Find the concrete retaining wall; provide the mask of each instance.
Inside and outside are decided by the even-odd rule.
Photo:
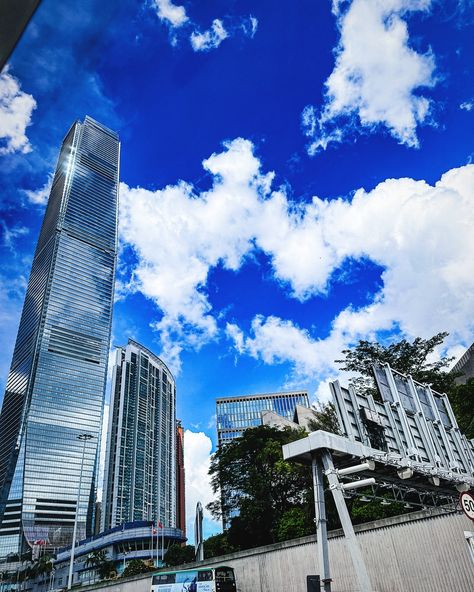
[[[356,527],[358,538],[376,592],[474,592],[474,563],[470,555],[464,531],[474,531],[474,524],[462,514],[445,514],[429,517],[421,513],[417,513],[363,525]],[[233,554],[202,562],[198,566],[228,565],[234,568],[239,592],[306,592],[306,574],[318,574],[316,538],[311,536]],[[350,558],[346,550],[344,539],[338,531],[330,534],[329,546],[333,592],[367,592],[359,590]],[[149,592],[151,579],[147,576],[93,587],[111,592]]]

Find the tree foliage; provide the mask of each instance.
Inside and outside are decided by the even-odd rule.
[[[230,544],[228,539],[227,532],[223,532],[210,537],[204,541],[204,555],[205,559],[210,559],[210,558],[224,555],[232,553],[237,550]]]
[[[461,432],[468,438],[470,439],[474,438],[474,378],[469,378],[465,384],[458,384],[453,386],[447,394],[449,398]]]
[[[207,505],[214,517],[233,516],[227,535],[227,542],[234,548],[248,548],[263,545],[281,540],[285,527],[279,523],[288,511],[298,507],[307,517],[305,524],[311,524],[313,511],[311,474],[307,467],[294,462],[283,461],[282,445],[304,437],[304,430],[279,429],[263,425],[245,431],[242,437],[232,441],[222,447],[213,455],[209,472],[214,493],[219,495],[217,500]],[[297,529],[299,533],[307,534],[300,521]]]
[[[335,360],[343,370],[359,373],[361,377],[350,380],[352,384],[359,392],[375,391],[375,386],[372,371],[372,365],[388,363],[394,369],[403,374],[408,374],[421,383],[431,384],[435,391],[445,393],[453,387],[455,376],[446,371],[454,358],[442,357],[438,360],[433,361],[431,356],[437,347],[442,344],[448,333],[441,332],[426,340],[418,337],[411,342],[405,339],[387,346],[374,342],[360,340],[355,348],[343,350],[344,359]]]
[[[143,561],[139,559],[133,559],[128,562],[122,574],[122,577],[126,577],[138,575],[149,572],[155,570],[155,567],[148,565]]]
[[[88,555],[86,562],[86,567],[92,567],[96,569],[100,579],[105,579],[109,578],[116,573],[114,561],[108,559],[108,554],[106,550],[103,549],[94,551]]]
[[[469,438],[474,437],[474,382],[472,378],[463,385],[457,385],[455,379],[460,375],[447,371],[454,358],[442,357],[438,359],[432,355],[437,347],[442,344],[448,333],[441,332],[426,340],[418,337],[411,342],[404,339],[387,347],[378,343],[361,340],[353,350],[342,350],[346,358],[335,361],[341,365],[341,369],[359,373],[360,377],[352,378],[350,382],[359,393],[379,396],[375,384],[372,371],[373,364],[380,364],[387,363],[394,369],[403,374],[409,374],[416,381],[430,385],[435,391],[446,394],[450,400],[455,415],[461,431]]]
[[[194,546],[190,545],[182,546],[178,544],[172,544],[169,548],[164,557],[164,561],[167,566],[174,566],[183,564],[191,562],[195,560],[195,550]]]
[[[310,432],[321,430],[340,435],[340,428],[334,403],[330,402],[325,404],[320,405],[318,410],[314,410],[314,419],[309,419],[308,426]]]

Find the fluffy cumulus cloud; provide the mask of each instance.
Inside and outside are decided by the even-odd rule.
[[[208,51],[217,48],[222,42],[222,41],[228,37],[228,33],[224,27],[223,22],[219,19],[215,19],[212,24],[211,28],[201,33],[202,32],[195,31],[191,34],[190,41],[194,51]]]
[[[335,66],[325,85],[325,99],[321,110],[309,105],[303,110],[302,123],[306,135],[311,139],[308,149],[310,154],[326,148],[328,144],[343,141],[348,131],[377,129],[383,127],[400,143],[410,147],[418,147],[417,126],[430,120],[430,100],[422,94],[422,89],[432,87],[436,81],[434,74],[435,62],[432,52],[420,53],[410,46],[408,28],[406,20],[410,13],[429,10],[432,0],[333,0],[333,9],[341,37],[335,51]]]
[[[204,519],[203,530],[204,538],[210,536],[219,530],[219,526],[212,518],[205,506],[214,499],[210,483],[210,479],[208,474],[212,447],[212,443],[209,437],[202,432],[194,432],[190,430],[185,430],[184,437],[184,457],[186,488],[186,525],[188,541],[193,541],[194,523],[197,503],[200,501],[204,509]]]
[[[472,298],[474,279],[466,262],[474,256],[473,222],[474,166],[470,165],[448,171],[434,186],[408,178],[386,180],[371,191],[357,190],[351,199],[323,200],[315,196],[310,203],[294,206],[281,189],[272,190],[273,173],[265,173],[249,141],[237,138],[202,163],[213,180],[211,188],[200,193],[184,182],[155,191],[123,185],[121,191],[121,236],[134,252],[133,265],[127,281],[128,290],[138,290],[156,303],[162,314],[153,324],[160,333],[166,359],[172,358],[176,370],[181,348],[197,348],[220,335],[219,311],[213,311],[206,292],[208,272],[218,265],[236,271],[253,251],[260,250],[269,256],[277,286],[285,288],[292,297],[303,300],[328,292],[335,273],[349,260],[370,260],[382,267],[381,288],[365,308],[345,308],[333,319],[331,333],[323,339],[314,338],[308,330],[282,318],[256,316],[250,328],[240,327],[234,322],[227,323],[227,334],[238,351],[270,363],[290,362],[299,376],[321,376],[328,372],[342,348],[359,338],[375,336],[378,331],[399,331],[408,336],[428,336],[445,328],[451,332],[451,344],[461,341],[467,344],[472,337]]]
[[[154,192],[139,188],[130,188],[123,184],[121,188],[121,206],[120,219],[122,240],[133,248],[139,260],[134,269],[130,289],[140,290],[144,295],[156,302],[164,316],[153,325],[160,333],[166,358],[176,371],[179,366],[178,357],[183,343],[196,347],[213,339],[217,333],[217,324],[204,290],[209,270],[220,262],[228,269],[238,270],[244,256],[252,247],[252,226],[260,194],[268,184],[268,178],[260,173],[258,158],[253,155],[251,142],[238,139],[227,145],[224,151],[204,161],[203,166],[215,179],[210,191],[196,194],[191,186],[183,182]]]
[[[474,165],[448,171],[434,186],[410,179],[393,179],[383,182],[370,192],[358,190],[351,201],[340,200],[328,201],[313,198],[313,203],[305,208],[305,214],[300,224],[306,226],[310,235],[320,235],[323,240],[309,259],[303,245],[293,253],[295,260],[304,261],[298,273],[298,285],[311,291],[321,288],[336,268],[349,258],[368,258],[385,268],[382,276],[383,286],[370,304],[359,309],[345,308],[334,318],[330,335],[323,339],[317,339],[290,321],[271,316],[254,318],[248,336],[234,324],[228,324],[226,331],[240,353],[246,353],[267,363],[291,362],[297,376],[320,377],[334,371],[333,360],[339,357],[341,349],[361,338],[372,338],[380,331],[399,330],[407,336],[428,336],[446,329],[451,331],[451,344],[461,341],[468,344],[472,338],[473,324],[470,313],[474,280],[465,262],[474,254],[474,237],[470,229],[474,219]],[[331,262],[319,276],[310,272],[311,259]]]
[[[53,180],[53,174],[50,174],[45,184],[41,187],[35,190],[24,190],[29,202],[35,205],[40,206],[45,206],[49,198],[50,193]]]
[[[31,124],[32,113],[36,106],[36,102],[33,96],[21,90],[21,86],[19,80],[12,75],[7,67],[0,75],[0,154],[7,154],[16,152],[25,153],[32,151],[26,132],[26,128]]]
[[[158,16],[162,21],[166,22],[173,27],[180,27],[189,20],[184,6],[175,5],[171,0],[154,0],[154,5]]]

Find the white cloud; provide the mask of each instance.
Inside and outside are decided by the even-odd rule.
[[[35,190],[25,190],[25,194],[26,194],[30,203],[41,206],[45,206],[47,204],[49,197],[53,180],[53,174],[50,174],[45,184],[41,187]]]
[[[460,104],[460,109],[470,112],[474,107],[474,102],[472,101],[466,101]]]
[[[12,227],[8,227],[6,223],[2,220],[0,224],[2,229],[2,244],[6,247],[12,250],[15,248],[15,240],[19,237],[29,234],[29,228],[24,226],[16,225]]]
[[[209,270],[220,262],[227,268],[237,270],[246,254],[252,247],[252,226],[259,200],[259,193],[269,181],[267,176],[260,174],[258,159],[253,155],[251,143],[240,138],[228,144],[222,153],[213,155],[203,162],[203,166],[215,179],[210,191],[196,195],[190,185],[183,182],[154,192],[139,188],[132,189],[122,183],[120,205],[121,239],[132,247],[140,260],[133,273],[131,289],[139,290],[159,306],[165,316],[153,326],[160,332],[164,357],[176,372],[179,368],[178,358],[183,343],[196,348],[217,336],[217,322],[211,314],[211,307],[204,291]]]
[[[210,478],[208,474],[210,463],[210,457],[212,449],[212,443],[210,438],[202,432],[193,432],[185,429],[184,438],[185,491],[186,499],[186,525],[188,541],[194,541],[194,523],[197,503],[200,501],[204,509],[204,519],[205,526],[203,534],[205,539],[216,532],[219,528],[217,523],[212,518],[206,507],[209,502],[213,501],[214,497],[210,483]]]
[[[240,34],[245,33],[243,34],[252,39],[256,33],[258,26],[258,20],[251,15],[247,18],[235,17],[227,18],[225,27],[223,20],[218,18],[214,19],[210,28],[202,32],[196,24],[189,17],[184,6],[175,4],[170,0],[153,0],[153,5],[160,20],[168,25],[170,29],[170,41],[173,46],[177,45],[178,41],[178,29],[183,28],[188,35],[189,28],[193,28],[188,38],[192,47],[195,52],[203,52],[212,50],[218,48],[223,40],[236,34],[240,31]],[[186,24],[189,27],[182,27]]]
[[[329,336],[323,339],[316,339],[307,331],[286,320],[275,317],[255,316],[248,336],[236,325],[227,325],[227,332],[239,353],[246,353],[268,364],[290,362],[297,376],[315,378],[335,371],[333,360],[340,356],[341,349],[362,338],[373,338],[378,331],[401,331],[403,335],[427,337],[446,329],[452,333],[447,343],[448,349],[459,343],[470,344],[474,327],[472,317],[472,294],[474,290],[474,279],[468,263],[474,256],[474,207],[474,165],[468,165],[446,172],[435,186],[410,179],[393,179],[383,182],[370,192],[358,190],[351,201],[338,200],[328,201],[313,198],[313,203],[305,207],[303,216],[291,232],[289,249],[293,260],[299,263],[294,269],[284,266],[275,270],[280,277],[287,278],[299,297],[322,290],[334,270],[348,258],[368,258],[384,268],[382,276],[383,286],[369,305],[358,309],[350,307],[343,310],[334,318]],[[278,225],[284,227],[286,220],[280,213]],[[312,268],[315,260],[321,263],[317,272]],[[306,234],[312,241],[312,249],[307,248]],[[279,252],[273,244],[274,259],[278,260]]]
[[[330,142],[341,142],[348,132],[360,129],[371,130],[385,127],[399,143],[412,147],[418,147],[417,126],[428,121],[431,103],[427,97],[420,94],[420,89],[435,86],[435,61],[431,52],[419,53],[410,46],[407,23],[404,19],[410,12],[430,10],[431,0],[354,0],[350,3],[343,0],[333,0],[333,9],[341,37],[335,51],[335,66],[325,85],[325,102],[318,114],[310,117],[310,105],[303,111],[302,122],[304,131],[312,140],[308,148],[310,154],[326,148]]]
[[[160,19],[173,27],[180,27],[189,20],[184,7],[176,5],[170,0],[154,0],[154,4],[157,14]]]
[[[194,51],[208,51],[218,48],[222,41],[228,37],[228,33],[224,27],[223,22],[219,19],[215,19],[212,24],[211,28],[203,32],[194,31],[189,38]]]
[[[21,90],[20,81],[9,73],[8,66],[0,75],[0,154],[7,154],[16,152],[27,153],[31,151],[31,146],[26,135],[26,129],[31,123],[32,112],[36,107],[36,102],[32,95],[28,94]]]
[[[448,347],[458,342],[468,344],[473,331],[471,294],[474,290],[474,278],[466,262],[474,258],[474,207],[474,165],[469,165],[449,171],[434,185],[411,179],[388,179],[371,191],[357,190],[351,200],[323,200],[315,196],[310,203],[297,206],[289,202],[283,190],[271,191],[273,173],[264,173],[249,141],[238,139],[226,144],[224,149],[203,162],[204,169],[213,176],[213,184],[208,191],[196,193],[191,185],[182,182],[154,192],[124,185],[121,189],[121,238],[134,250],[136,257],[130,287],[141,292],[157,304],[163,315],[153,326],[160,333],[164,359],[177,370],[181,348],[197,348],[219,336],[218,312],[213,311],[206,294],[208,272],[219,264],[229,270],[238,270],[247,256],[256,250],[264,251],[270,258],[275,279],[301,301],[329,291],[331,282],[348,261],[370,260],[383,268],[382,287],[369,305],[358,309],[347,307],[334,318],[330,335],[320,341],[287,320],[257,316],[252,323],[252,336],[245,336],[241,328],[231,323],[226,328],[238,352],[259,357],[269,364],[290,360],[298,375],[326,374],[343,347],[356,339],[374,335],[381,330],[400,330],[404,335],[426,337],[444,329],[453,333]]]

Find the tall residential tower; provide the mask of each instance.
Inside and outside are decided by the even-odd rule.
[[[113,371],[102,512],[102,530],[135,520],[152,520],[170,528],[176,527],[176,390],[174,378],[163,361],[143,346],[130,339],[127,346],[117,348]]]
[[[76,511],[78,516],[78,537],[82,538],[92,530],[98,445],[101,427],[111,324],[117,241],[117,217],[120,143],[117,134],[87,116],[83,123],[75,122],[63,141],[41,230],[34,257],[0,418],[0,559],[14,560],[38,539],[51,549],[70,544]],[[83,451],[84,457],[80,496],[77,504]],[[84,443],[77,437],[84,434],[92,437]]]

